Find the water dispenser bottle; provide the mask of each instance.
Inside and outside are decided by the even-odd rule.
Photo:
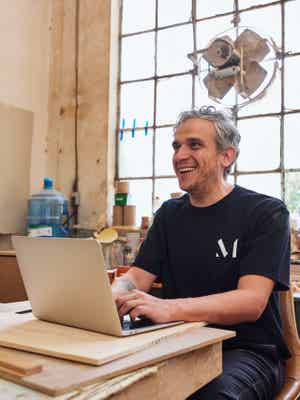
[[[44,178],[44,188],[40,193],[32,195],[28,201],[28,218],[27,229],[28,235],[34,237],[43,236],[64,237],[68,235],[68,226],[67,226],[69,218],[68,207],[68,202],[64,195],[53,188],[53,180],[50,178]]]

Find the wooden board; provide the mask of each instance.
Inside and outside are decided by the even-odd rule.
[[[33,112],[12,106],[0,103],[1,154],[0,159],[1,180],[0,181],[0,208],[1,212],[0,225],[0,233],[7,233],[24,232],[26,227],[27,205],[30,189],[30,178],[31,150],[34,116]]]
[[[17,353],[12,354],[9,349],[4,348],[0,348],[0,368],[4,368],[8,371],[9,370],[18,374],[24,375],[31,375],[40,372],[42,369],[42,364],[34,360],[29,359],[20,352],[15,352]]]
[[[43,369],[40,373],[26,377],[18,377],[5,374],[0,370],[0,376],[25,386],[53,396],[60,395],[89,385],[107,380],[125,373],[131,372],[136,370],[180,355],[184,356],[188,353],[197,350],[202,349],[210,354],[210,346],[221,345],[221,341],[234,336],[234,332],[205,327],[194,326],[193,328],[179,334],[171,336],[162,341],[159,341],[155,344],[140,351],[98,367],[86,365],[36,354],[27,353],[16,350],[8,349],[12,354],[16,354],[20,353],[29,359],[43,364]]]
[[[57,324],[47,322],[35,319],[31,313],[18,315],[11,313],[0,313],[0,345],[7,347],[18,349],[80,362],[95,365],[100,365],[150,346],[172,335],[178,335],[195,327],[203,326],[204,323],[189,323],[175,326],[137,335],[120,338]]]

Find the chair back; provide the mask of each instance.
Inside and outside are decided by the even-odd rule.
[[[284,291],[280,292],[280,305],[283,330],[285,341],[291,353],[291,358],[287,360],[285,375],[285,382],[283,387],[279,394],[275,398],[275,400],[296,400],[300,394],[300,342],[297,329],[295,314],[293,294],[291,289],[288,291]]]

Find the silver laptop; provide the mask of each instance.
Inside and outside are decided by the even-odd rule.
[[[107,274],[104,267],[104,259],[100,243],[93,239],[53,238],[33,238],[15,235],[12,239],[14,245],[20,270],[32,309],[33,314],[39,319],[117,336],[126,336],[171,326],[182,322],[162,324],[152,324],[141,319],[132,322],[127,316],[121,324]]]

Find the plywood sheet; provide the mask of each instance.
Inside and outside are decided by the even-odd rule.
[[[27,201],[30,189],[30,178],[31,150],[33,126],[33,112],[0,103],[0,129],[1,135],[0,158],[0,169],[1,173],[0,188],[0,233],[9,233],[24,232],[26,227],[27,205]]]
[[[189,323],[162,329],[155,331],[127,337],[120,338],[75,328],[42,321],[36,319],[30,314],[16,315],[8,313],[2,313],[0,316],[0,345],[17,349],[24,350],[94,365],[101,365],[118,358],[135,352],[159,342],[163,342],[168,337],[174,335],[178,335],[195,327],[201,327],[204,323]]]
[[[232,331],[227,331],[206,327],[195,326],[192,328],[179,334],[171,336],[162,341],[158,341],[153,345],[127,356],[97,367],[54,358],[41,355],[28,353],[10,349],[6,350],[13,354],[20,353],[29,360],[43,364],[43,370],[39,373],[31,376],[19,378],[8,374],[3,374],[0,370],[0,376],[18,383],[25,386],[38,390],[50,395],[58,395],[82,388],[88,385],[105,381],[125,373],[131,372],[136,370],[180,355],[184,356],[189,353],[203,348],[202,359],[202,364],[205,363],[207,369],[208,361],[212,362],[214,368],[215,360],[212,355],[218,350],[219,357],[221,353],[221,342],[235,335]]]
[[[3,348],[0,347],[0,368],[5,368],[6,370],[10,370],[15,373],[23,375],[31,375],[40,372],[42,369],[42,364],[34,360],[29,359],[25,356],[24,356],[22,352],[17,352],[14,354],[11,353],[9,349]]]

